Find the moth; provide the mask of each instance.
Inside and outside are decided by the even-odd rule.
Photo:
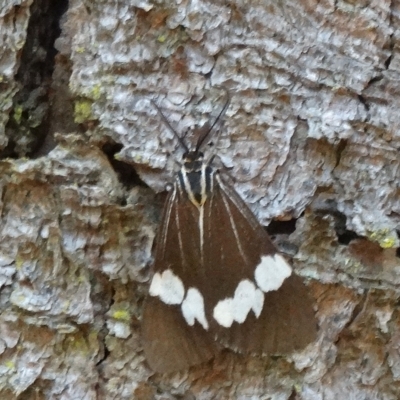
[[[317,330],[312,300],[301,278],[294,274],[291,266],[277,250],[266,232],[223,174],[213,167],[211,158],[206,161],[202,149],[217,123],[224,116],[229,104],[229,95],[227,91],[225,104],[213,124],[207,124],[199,135],[196,144],[192,149],[184,142],[184,136],[179,136],[155,103],[159,114],[185,151],[180,171],[167,197],[157,238],[152,277],[142,316],[142,340],[145,356],[150,367],[156,372],[165,373],[186,369],[193,365],[203,363],[213,358],[225,347],[242,354],[266,355],[286,354],[304,347],[315,339]]]

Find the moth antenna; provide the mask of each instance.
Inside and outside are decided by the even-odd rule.
[[[157,104],[152,100],[150,100],[152,104],[153,104],[161,118],[164,123],[170,130],[178,140],[181,146],[184,148],[185,152],[188,152],[189,150],[188,146],[185,144],[184,140],[183,140],[187,133],[185,133],[183,137],[180,137],[173,127],[172,127],[170,123]]]
[[[204,142],[216,125],[219,122],[226,112],[228,107],[229,107],[230,101],[230,96],[228,91],[226,88],[222,87],[222,88],[225,92],[226,97],[226,101],[218,116],[216,118],[214,122],[211,126],[199,139],[197,143],[195,151],[198,152]]]

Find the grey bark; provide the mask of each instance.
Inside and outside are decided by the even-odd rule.
[[[400,276],[399,240],[400,206],[400,120],[399,3],[395,1],[204,1],[98,1],[2,0],[0,7],[0,99],[1,200],[0,241],[0,399],[224,399],[325,400],[342,399],[395,400],[400,398],[400,318],[398,307]],[[218,162],[234,178],[236,189],[264,225],[269,225],[278,246],[292,256],[296,272],[305,278],[315,299],[320,329],[318,340],[301,352],[286,357],[272,358],[241,357],[228,351],[209,364],[169,376],[155,375],[146,365],[139,338],[141,308],[148,285],[151,250],[163,201],[158,194],[172,178],[182,150],[169,130],[162,123],[149,99],[160,104],[180,133],[215,116],[222,100],[219,85],[229,89],[232,99],[217,146]]]

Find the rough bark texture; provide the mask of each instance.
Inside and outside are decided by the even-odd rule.
[[[400,278],[399,238],[400,210],[400,17],[400,3],[395,0],[346,1],[338,0],[181,1],[111,0],[1,0],[0,5],[0,157],[1,184],[0,259],[0,399],[224,399],[325,400],[342,399],[395,400],[400,398],[400,316],[398,305]],[[139,339],[141,307],[147,289],[151,251],[162,202],[158,193],[171,178],[182,150],[149,101],[154,98],[180,132],[215,115],[221,105],[221,85],[230,90],[232,100],[217,148],[220,162],[235,180],[237,190],[274,237],[281,249],[292,255],[296,271],[307,279],[315,300],[320,329],[318,340],[300,353],[281,358],[246,358],[227,352],[209,364],[169,376],[156,375],[146,366]]]

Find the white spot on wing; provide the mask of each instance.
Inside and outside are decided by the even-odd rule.
[[[202,325],[204,329],[208,330],[209,325],[205,315],[204,300],[202,295],[197,288],[189,288],[186,296],[181,306],[183,315],[188,325],[193,326],[196,319]]]
[[[228,298],[218,302],[216,306],[214,307],[213,314],[214,319],[222,326],[227,328],[231,326],[233,322],[234,318],[233,307],[232,302],[233,304],[233,300],[232,298]]]
[[[276,290],[280,288],[284,280],[291,275],[292,269],[283,257],[278,254],[273,255],[275,256],[262,256],[260,264],[256,267],[255,272],[255,279],[258,286],[262,291],[267,292]]]
[[[180,278],[173,273],[169,268],[162,273],[163,274],[157,273],[154,275],[150,286],[149,293],[152,296],[157,296],[166,304],[181,304],[183,300],[185,291],[184,286]]]
[[[259,316],[262,310],[264,298],[263,294],[260,290],[255,287],[254,283],[249,280],[242,280],[239,284],[235,291],[233,300],[234,312],[234,320],[240,323],[243,323],[251,309],[252,309],[257,317]]]
[[[227,298],[218,302],[213,311],[213,317],[221,326],[230,327],[234,321],[242,324],[246,319],[248,314],[252,309],[257,318],[260,316],[263,307],[264,299],[264,295],[260,290],[255,287],[254,283],[249,280],[242,280],[238,285],[235,291],[233,298]]]

